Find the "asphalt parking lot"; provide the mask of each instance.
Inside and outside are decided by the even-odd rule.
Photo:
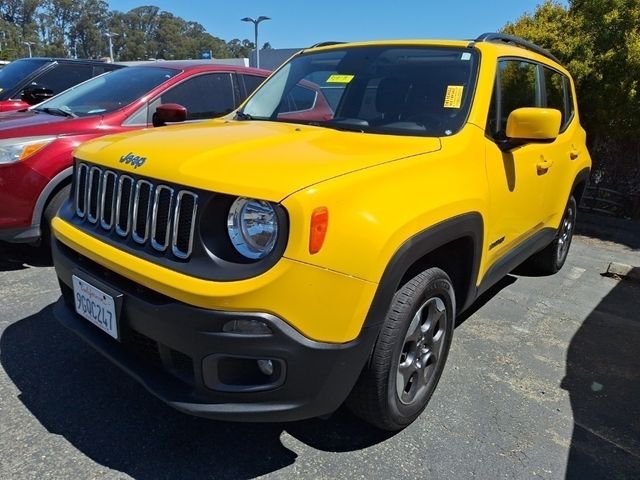
[[[372,430],[341,410],[327,420],[313,420],[289,424],[231,424],[188,417],[165,406],[62,327],[52,318],[52,304],[59,296],[54,270],[29,249],[0,246],[0,479],[131,478],[141,479],[252,478],[263,475],[273,478],[418,478],[422,479],[511,478],[639,479],[640,469],[640,283],[601,276],[610,261],[640,265],[640,247],[576,237],[566,267],[554,277],[508,276],[476,306],[476,311],[459,321],[449,361],[441,382],[426,412],[407,429],[392,436]]]

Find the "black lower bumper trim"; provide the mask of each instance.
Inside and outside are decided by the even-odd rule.
[[[209,418],[240,421],[293,421],[323,415],[335,411],[347,397],[368,357],[376,336],[375,329],[364,329],[356,340],[345,344],[331,344],[313,341],[305,337],[286,322],[272,315],[261,313],[242,313],[208,310],[188,305],[150,291],[105,269],[58,242],[53,241],[54,262],[63,294],[53,310],[60,323],[77,334],[164,402],[183,412]],[[277,359],[282,366],[282,381],[274,382],[274,387],[266,390],[242,387],[221,391],[208,388],[211,383],[203,381],[208,372],[203,371],[211,355],[261,359]],[[123,295],[119,316],[122,342],[115,340],[75,313],[73,308],[72,277],[74,273],[106,291],[113,290]],[[222,327],[230,320],[258,319],[269,327],[271,334],[250,335],[225,333]],[[154,360],[148,361],[150,351]]]

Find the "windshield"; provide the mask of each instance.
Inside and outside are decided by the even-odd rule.
[[[35,110],[39,111],[56,110],[61,110],[80,117],[93,115],[110,113],[128,105],[146,94],[151,90],[178,74],[179,70],[157,67],[126,67],[91,79],[64,92],[40,104]]]
[[[10,63],[0,70],[0,99],[6,99],[13,89],[27,77],[43,65],[49,62],[45,59],[21,59]]]
[[[477,51],[465,48],[450,48],[395,46],[367,46],[304,54],[295,57],[260,87],[238,115],[238,119],[248,119],[295,122],[370,133],[386,133],[431,136],[451,135],[460,129],[466,120],[474,88],[478,59]]]

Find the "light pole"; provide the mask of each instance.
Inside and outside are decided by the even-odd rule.
[[[35,42],[23,41],[22,43],[28,47],[28,51],[30,59],[32,56],[32,45],[35,45]]]
[[[256,55],[256,68],[260,67],[259,55],[258,32],[258,25],[263,21],[272,19],[269,17],[261,16],[255,19],[248,17],[242,18],[241,21],[246,22],[252,22],[254,25],[254,31],[255,35],[254,37],[255,41]]]
[[[115,61],[114,60],[113,51],[113,37],[115,37],[119,35],[119,34],[111,32],[107,32],[103,34],[105,35],[104,36],[108,38],[110,56],[109,57],[111,62]]]

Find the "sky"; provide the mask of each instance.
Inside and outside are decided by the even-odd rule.
[[[236,38],[253,40],[254,33],[252,24],[239,21],[244,17],[269,16],[272,20],[260,23],[258,44],[270,43],[273,48],[299,48],[326,41],[353,41],[383,39],[429,38],[470,39],[489,31],[495,32],[507,22],[515,20],[526,12],[533,12],[541,0],[375,0],[364,1],[344,0],[270,0],[224,0],[108,0],[111,10],[127,11],[142,5],[154,5],[185,19],[201,23],[209,33],[227,41]]]

